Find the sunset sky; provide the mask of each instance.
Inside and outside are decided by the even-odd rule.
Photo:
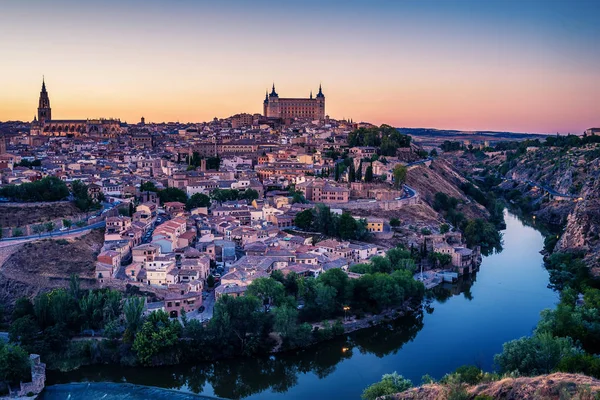
[[[34,119],[43,74],[49,91],[53,118],[117,117],[128,122],[137,122],[142,115],[149,121],[203,121],[242,112],[261,113],[265,90],[274,82],[280,97],[304,97],[321,83],[326,97],[326,113],[333,117],[388,124],[400,127],[431,127],[447,129],[577,133],[600,124],[600,0],[450,0],[338,1],[314,0],[292,1],[107,0],[90,2],[53,0],[2,0],[0,7],[0,120]]]

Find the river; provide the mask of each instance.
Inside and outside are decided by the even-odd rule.
[[[505,211],[504,251],[484,258],[479,272],[455,285],[435,288],[435,296],[427,302],[421,313],[401,319],[387,325],[371,328],[300,351],[263,358],[227,360],[209,364],[146,369],[109,366],[94,366],[67,373],[50,373],[42,399],[102,399],[106,400],[151,398],[158,399],[210,397],[260,399],[309,399],[332,398],[358,399],[366,386],[380,379],[382,374],[397,371],[418,385],[424,373],[438,378],[464,364],[475,364],[488,371],[493,370],[493,355],[501,351],[504,342],[530,334],[538,321],[540,310],[554,307],[558,300],[558,294],[547,288],[548,275],[539,252],[543,246],[543,237],[536,229],[525,225],[515,216]]]

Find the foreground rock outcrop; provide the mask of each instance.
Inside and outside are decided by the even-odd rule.
[[[479,399],[532,400],[565,400],[569,399],[586,400],[597,399],[600,394],[600,380],[578,374],[554,373],[554,374],[531,377],[508,378],[488,383],[484,383],[474,386],[465,386],[467,398],[471,400]],[[388,397],[397,400],[447,400],[451,394],[452,387],[440,384],[429,384]]]

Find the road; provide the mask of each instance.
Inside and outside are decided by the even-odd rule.
[[[39,235],[19,236],[19,237],[4,238],[0,240],[0,243],[8,242],[12,242],[24,240],[25,241],[52,237],[53,238],[61,237],[94,229],[101,228],[105,226],[105,221],[101,221],[94,224],[79,228],[63,231],[57,231],[48,233],[44,233]]]
[[[197,319],[201,321],[201,322],[206,321],[212,319],[213,315],[214,308],[215,302],[215,294],[214,290],[209,292],[207,298],[203,300],[203,305],[205,309],[201,314],[196,311],[187,314],[188,319]]]
[[[580,197],[578,195],[561,193],[558,192],[552,188],[549,187],[530,180],[522,179],[503,178],[506,180],[523,183],[526,183],[532,186],[536,186],[547,192],[551,195],[554,196],[572,198],[576,198]]]
[[[54,231],[35,235],[22,236],[16,237],[4,238],[0,239],[0,244],[2,243],[9,242],[26,241],[44,238],[54,238],[58,237],[71,235],[71,234],[84,232],[89,230],[101,228],[105,226],[105,221],[101,221],[94,224],[63,231],[59,230]],[[102,203],[103,209],[102,213],[95,214],[96,217],[107,211],[113,208],[116,204],[106,203]]]

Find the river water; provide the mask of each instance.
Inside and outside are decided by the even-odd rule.
[[[543,236],[535,229],[525,225],[512,214],[505,212],[504,251],[484,258],[479,272],[457,284],[436,288],[435,295],[418,314],[403,318],[388,325],[371,328],[300,351],[263,358],[230,360],[198,365],[146,369],[109,366],[94,366],[67,373],[49,373],[47,382],[48,386],[42,397],[46,400],[63,399],[182,399],[206,397],[261,399],[329,399],[334,398],[357,399],[365,387],[381,378],[382,374],[397,371],[418,385],[424,373],[438,378],[464,364],[475,364],[488,371],[493,370],[493,355],[501,351],[504,342],[530,334],[537,322],[541,310],[554,307],[558,300],[558,294],[547,288],[548,276],[539,252],[543,246]]]

